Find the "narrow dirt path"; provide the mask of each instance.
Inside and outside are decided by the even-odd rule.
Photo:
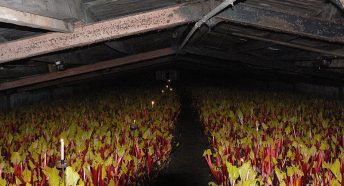
[[[175,148],[171,156],[171,161],[169,165],[157,179],[150,185],[153,186],[185,186],[204,186],[208,185],[209,179],[209,169],[206,162],[202,156],[204,151],[208,146],[208,142],[206,136],[203,134],[201,125],[199,121],[198,116],[194,109],[192,107],[191,99],[191,95],[186,92],[181,92],[181,102],[182,106],[180,115],[176,127],[176,134],[175,134],[177,142],[179,142],[179,147]]]

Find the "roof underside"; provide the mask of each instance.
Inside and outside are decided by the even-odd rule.
[[[319,0],[267,0],[263,1],[257,0],[247,0],[245,1],[237,1],[234,8],[230,8],[214,19],[214,24],[203,26],[197,31],[176,58],[170,58],[178,63],[180,67],[201,66],[219,69],[233,69],[264,73],[278,73],[299,76],[315,77],[334,80],[343,83],[343,50],[344,38],[343,34],[317,28],[331,26],[339,31],[344,30],[343,12],[339,6],[329,1]],[[50,73],[48,65],[58,61],[64,61],[66,68],[72,68],[118,58],[165,48],[178,48],[194,24],[182,24],[163,29],[155,29],[139,34],[133,34],[113,40],[98,42],[90,45],[47,53],[43,55],[33,56],[14,61],[9,61],[0,65],[0,82],[6,82],[25,78],[33,75]],[[169,0],[82,0],[82,6],[87,15],[88,22],[106,21],[133,14],[181,4],[199,3],[199,1]],[[8,47],[3,43],[11,43],[20,39],[33,38],[42,34],[51,33],[46,30],[26,27],[5,23],[0,23],[0,47]],[[212,8],[212,1],[202,1],[201,5],[203,12],[208,12]],[[254,23],[255,16],[266,16],[258,23]],[[274,22],[278,25],[286,25],[280,28],[267,27]],[[279,22],[271,19],[276,17],[281,18]],[[329,64],[323,64],[325,59],[332,62]],[[315,20],[318,25],[309,25]]]

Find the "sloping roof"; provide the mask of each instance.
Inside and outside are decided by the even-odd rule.
[[[280,31],[255,27],[254,25],[248,25],[238,24],[234,22],[226,22],[217,25],[213,28],[203,27],[194,35],[186,47],[186,51],[193,51],[194,53],[189,52],[179,54],[187,56],[203,56],[195,51],[203,51],[204,55],[216,60],[216,56],[210,55],[212,52],[224,54],[223,56],[235,56],[235,58],[227,58],[228,61],[239,61],[246,63],[248,58],[254,59],[256,66],[262,65],[262,68],[283,68],[301,73],[322,73],[317,69],[321,64],[322,56],[328,56],[334,59],[335,70],[329,69],[323,69],[323,71],[334,71],[339,78],[341,74],[342,62],[340,57],[332,55],[326,55],[326,51],[339,52],[343,52],[343,43],[330,42],[315,38],[310,38],[290,33],[284,33]],[[43,67],[58,60],[62,60],[66,63],[66,67],[69,68],[138,53],[145,52],[168,47],[177,47],[193,25],[191,24],[165,30],[156,30],[144,34],[128,36],[114,41],[110,41],[96,44],[85,47],[73,49],[17,61],[10,64],[5,64],[0,67],[0,81],[7,81],[39,73],[46,73],[47,70],[30,70],[30,68]],[[239,0],[235,3],[245,7],[255,7],[261,10],[285,13],[282,15],[295,15],[300,16],[305,19],[314,19],[339,25],[344,25],[343,12],[333,4],[329,2],[321,0],[267,0],[263,1],[257,0]],[[113,19],[122,16],[169,6],[182,3],[200,2],[198,1],[170,0],[82,0],[83,6],[93,21],[99,21]],[[0,23],[0,42],[6,42],[42,34],[49,31]],[[324,50],[325,54],[299,49],[265,41],[264,39],[286,42],[295,45],[299,45]],[[204,10],[211,10],[211,1],[203,1]],[[250,36],[264,38],[261,40],[235,35],[237,33]],[[8,76],[13,72],[17,76]],[[231,12],[231,8],[227,10]]]

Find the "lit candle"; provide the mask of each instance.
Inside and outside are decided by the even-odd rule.
[[[48,165],[47,164],[47,156],[45,152],[44,154],[44,166]]]
[[[156,101],[153,101],[151,103],[153,109],[155,102]]]
[[[61,156],[61,161],[65,160],[64,159],[64,140],[62,139],[60,140],[61,144],[61,150],[60,148]]]
[[[86,180],[86,172],[85,174],[86,170],[84,168],[83,173],[83,178],[85,182]]]
[[[130,127],[131,130],[136,130],[137,129],[136,120],[133,120],[133,122]]]

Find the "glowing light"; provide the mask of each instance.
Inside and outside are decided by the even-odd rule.
[[[169,84],[171,81],[169,78],[168,80]]]
[[[173,91],[172,87],[171,89],[170,87],[170,91]]]
[[[166,88],[169,88],[169,85],[166,85]]]
[[[154,99],[151,103],[153,109],[155,103]]]
[[[240,162],[244,162],[244,158],[240,158]]]

